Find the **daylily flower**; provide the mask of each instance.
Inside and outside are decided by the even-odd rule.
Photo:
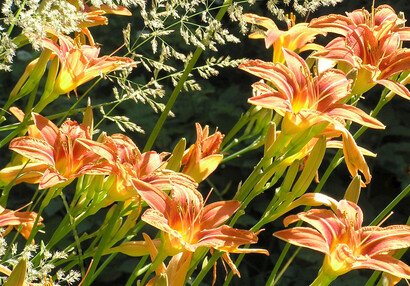
[[[314,57],[329,59],[335,62],[346,64],[338,66],[347,72],[353,69],[357,69],[357,75],[352,92],[354,94],[361,94],[367,91],[377,84],[381,84],[406,99],[410,99],[410,91],[402,84],[396,81],[389,79],[393,76],[410,70],[410,49],[400,49],[400,37],[398,33],[389,34],[378,40],[368,26],[362,26],[357,28],[345,37],[340,37],[335,39],[328,44],[325,49],[314,54]]]
[[[233,269],[235,274],[239,274],[233,263],[229,257],[229,253],[259,253],[268,254],[267,250],[259,249],[239,249],[238,246],[246,244],[253,244],[257,242],[257,233],[246,230],[235,229],[223,224],[240,206],[240,202],[236,201],[220,201],[204,206],[203,197],[198,191],[186,188],[175,188],[171,190],[170,197],[162,191],[156,189],[150,190],[139,190],[140,195],[150,207],[141,217],[142,220],[163,232],[163,245],[162,249],[167,252],[167,255],[172,256],[182,252],[195,252],[200,246],[225,252],[223,257]]]
[[[83,174],[107,173],[107,167],[104,162],[98,163],[101,157],[89,150],[80,143],[81,139],[91,139],[88,126],[84,124],[79,124],[75,121],[67,120],[59,128],[49,120],[39,114],[33,113],[32,117],[37,128],[41,134],[42,139],[27,136],[14,138],[10,143],[9,148],[27,158],[32,160],[34,164],[29,163],[27,167],[22,171],[21,177],[18,178],[18,182],[32,182],[33,174],[37,179],[38,173],[42,174],[39,187],[42,189],[62,184],[68,184],[75,178]],[[8,178],[17,175],[18,170],[5,168],[1,172],[8,174]]]
[[[349,120],[368,127],[382,129],[384,125],[361,110],[345,103],[350,98],[350,82],[342,71],[330,69],[317,76],[312,76],[305,61],[294,52],[284,49],[283,50],[287,66],[280,63],[271,63],[258,60],[252,60],[239,66],[239,68],[263,79],[267,82],[256,82],[252,86],[260,94],[249,99],[248,103],[272,109],[284,117],[281,127],[281,131],[288,134],[295,134],[320,123],[325,122],[330,123],[322,133],[328,138],[343,137],[343,149],[347,166],[353,177],[357,175],[360,170],[366,178],[366,183],[370,182],[370,173],[367,165],[351,134],[345,127],[345,120]]]
[[[76,7],[78,11],[87,12],[86,20],[80,23],[79,26],[81,28],[90,27],[100,25],[108,25],[108,19],[103,15],[107,14],[111,14],[123,16],[131,16],[132,14],[128,9],[122,6],[118,5],[114,7],[110,7],[106,5],[101,5],[98,7],[92,6],[88,6],[85,1],[82,4],[82,8],[79,4],[79,1],[75,0],[66,0],[71,4]]]
[[[288,31],[280,31],[273,20],[269,18],[248,13],[242,15],[242,19],[247,22],[261,26],[267,29],[265,32],[259,31],[252,33],[248,38],[256,39],[265,38],[265,45],[267,49],[273,45],[273,62],[285,63],[285,59],[282,52],[282,48],[285,48],[294,51],[298,53],[309,50],[319,50],[323,48],[322,46],[314,43],[313,42],[318,34],[326,35],[326,32],[316,29],[308,27],[308,23],[301,23],[295,24],[295,18],[293,14],[291,14],[291,18],[288,22]]]
[[[203,129],[199,123],[196,123],[196,128],[197,138],[196,143],[190,146],[183,156],[181,164],[185,165],[182,171],[182,173],[186,174],[194,178],[196,182],[200,182],[207,178],[217,167],[223,159],[223,155],[217,153],[221,150],[219,148],[222,142],[224,135],[217,131],[213,134],[209,136],[209,127],[206,125]]]
[[[59,94],[57,95],[68,93],[73,90],[75,91],[77,87],[87,82],[96,77],[126,66],[135,66],[135,62],[129,58],[124,57],[106,56],[99,57],[100,48],[94,45],[94,41],[89,33],[87,35],[91,44],[92,45],[79,44],[69,37],[61,34],[54,35],[58,38],[59,44],[49,38],[43,39],[43,46],[53,51],[59,58],[61,65],[60,70],[54,84],[54,93]]]
[[[139,149],[129,137],[121,134],[114,134],[103,139],[103,143],[99,143],[91,140],[83,140],[84,146],[107,160],[107,165],[109,165],[111,175],[107,180],[106,186],[109,198],[116,201],[121,201],[129,199],[134,196],[138,196],[138,189],[154,189],[169,190],[180,185],[190,188],[195,188],[196,184],[191,178],[183,174],[167,170],[162,170],[164,155],[152,151],[141,153]]]
[[[0,227],[6,227],[5,231],[1,234],[4,236],[6,235],[14,228],[26,239],[28,239],[30,235],[34,225],[34,223],[38,215],[34,212],[20,212],[21,208],[17,210],[12,210],[6,209],[0,205]],[[38,225],[41,225],[43,219],[41,216],[38,220]]]
[[[370,12],[364,9],[357,9],[350,13],[346,13],[347,16],[335,14],[332,14],[313,19],[309,22],[309,27],[316,28],[329,32],[337,33],[346,36],[359,26],[367,26],[374,34],[377,39],[383,38],[386,34],[398,32],[402,41],[410,40],[410,27],[405,27],[404,24],[406,20],[399,17],[391,6],[384,4],[374,9]]]
[[[318,278],[310,285],[327,285],[337,277],[355,269],[361,269],[366,268],[385,272],[401,278],[410,279],[410,267],[392,256],[390,251],[410,247],[410,226],[402,225],[395,225],[386,227],[372,226],[362,227],[363,219],[363,214],[360,208],[354,203],[344,200],[337,202],[330,198],[327,203],[325,199],[320,202],[332,207],[332,211],[324,209],[312,209],[308,211],[286,217],[283,222],[285,226],[300,220],[309,224],[314,227],[296,227],[276,232],[273,235],[296,246],[306,247],[321,252],[325,254],[323,265],[319,272]],[[312,204],[319,205],[313,199]]]
[[[377,84],[381,84],[406,99],[410,99],[410,92],[404,85],[389,79],[393,76],[410,70],[410,49],[406,49],[400,48],[402,41],[410,40],[410,27],[404,27],[404,20],[398,18],[393,9],[387,5],[377,7],[374,13],[370,14],[365,10],[355,11],[348,14],[348,17],[340,15],[332,15],[312,20],[309,26],[323,29],[323,30],[342,34],[344,37],[337,38],[332,41],[322,50],[313,55],[319,59],[324,58],[332,61],[334,63],[339,63],[338,67],[347,73],[352,69],[357,70],[357,75],[352,92],[354,94],[361,94],[367,91]]]

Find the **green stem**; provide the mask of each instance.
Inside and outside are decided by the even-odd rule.
[[[318,274],[317,278],[309,285],[312,286],[326,286],[328,285],[338,277],[332,277],[328,275],[321,269]]]
[[[191,285],[192,286],[197,286],[201,283],[205,276],[213,266],[223,253],[218,251],[214,253],[205,266],[205,267],[202,268],[200,272]]]
[[[167,103],[163,112],[162,113],[149,137],[145,146],[143,152],[149,151],[152,147],[170,111],[179,95],[181,90],[191,71],[194,67],[196,63],[203,51],[203,48],[197,47],[195,51],[193,56],[187,65],[181,77],[173,91]],[[229,6],[234,0],[225,0],[216,17],[215,18],[216,21],[220,21],[226,12]]]
[[[255,106],[251,106],[245,114],[243,114],[226,136],[221,144],[220,148],[222,149],[221,153],[224,153],[231,148],[231,144],[235,142],[230,143],[224,150],[224,147],[227,143],[231,141],[234,136],[248,123],[251,117],[251,113]]]
[[[272,286],[276,285],[277,282],[285,272],[290,265],[301,249],[301,247],[298,247],[294,253],[291,257],[287,262],[283,268],[279,273],[277,279],[274,281],[273,282]],[[270,284],[265,284],[268,285]]]
[[[246,147],[226,157],[222,160],[221,164],[241,156],[241,155],[250,151],[256,149],[262,145],[260,144],[264,142],[261,139],[261,137],[258,137],[253,143]],[[221,153],[223,153],[222,151]]]
[[[292,244],[287,243],[281,253],[275,264],[275,265],[267,282],[266,285],[273,285],[277,273],[288,251],[291,245]]]
[[[75,223],[75,218],[72,216],[71,211],[66,199],[66,198],[62,191],[60,195],[70,221],[69,225],[71,226],[71,230],[75,241],[78,253],[78,258],[80,262],[81,273],[85,273],[83,252],[81,247],[80,238],[79,238]]]
[[[119,202],[116,207],[109,221],[106,229],[98,246],[97,251],[93,259],[93,262],[89,270],[88,274],[83,283],[84,286],[86,286],[91,285],[91,284],[95,278],[94,274],[96,270],[103,253],[104,249],[110,238],[112,230],[119,216],[120,212],[123,208],[124,202]]]
[[[378,224],[384,218],[402,199],[406,197],[410,190],[410,183],[387,207],[370,223],[370,226],[374,226]]]
[[[150,265],[151,264],[145,265],[146,260],[148,259],[149,255],[145,255],[145,256],[141,258],[140,262],[138,264],[134,269],[134,270],[128,279],[125,285],[126,286],[131,286],[137,277],[149,269]]]
[[[58,188],[54,187],[53,187],[48,190],[45,190],[46,193],[47,191],[46,195],[41,204],[35,220],[33,226],[32,230],[28,239],[27,240],[26,245],[30,244],[33,239],[37,233],[38,231],[38,227],[37,225],[43,211],[45,207],[49,204],[51,200],[54,196],[58,190]]]

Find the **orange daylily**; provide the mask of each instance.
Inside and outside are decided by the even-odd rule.
[[[323,122],[330,123],[322,133],[329,138],[343,136],[343,149],[347,166],[352,176],[356,176],[360,170],[366,178],[366,183],[370,182],[371,177],[366,163],[350,132],[345,127],[345,120],[350,120],[365,126],[381,129],[384,125],[358,108],[344,103],[350,98],[350,82],[342,71],[330,69],[317,76],[312,76],[307,65],[303,59],[294,52],[284,49],[283,50],[287,66],[280,63],[271,63],[258,60],[252,60],[239,66],[239,68],[264,79],[267,83],[257,82],[251,86],[260,94],[249,99],[248,103],[272,109],[284,117],[282,124],[282,132],[289,134],[295,134],[308,128]]]
[[[310,285],[327,285],[337,277],[355,269],[361,269],[366,268],[385,272],[401,278],[410,279],[410,267],[392,256],[390,251],[410,247],[410,226],[404,225],[395,225],[386,227],[372,226],[362,227],[363,219],[363,213],[359,206],[351,202],[344,200],[337,202],[330,198],[326,201],[322,199],[319,203],[312,200],[312,204],[317,205],[323,203],[332,207],[332,211],[324,209],[314,209],[294,215],[290,215],[283,220],[285,226],[300,220],[313,226],[313,228],[305,227],[296,227],[276,232],[274,236],[298,246],[305,247],[324,253],[325,257],[317,279]]]
[[[309,27],[321,29],[327,32],[331,32],[340,34],[346,36],[359,26],[367,26],[373,32],[377,39],[382,39],[385,35],[398,32],[402,41],[410,40],[410,27],[404,27],[405,19],[399,18],[394,9],[390,5],[383,4],[374,9],[373,7],[371,13],[364,9],[358,9],[346,14],[347,16],[335,14],[332,14],[313,19],[309,22]]]
[[[406,99],[410,99],[410,91],[402,84],[389,79],[393,76],[410,70],[410,49],[400,48],[402,41],[410,40],[410,27],[402,27],[405,21],[398,18],[393,9],[387,5],[377,7],[374,13],[370,14],[365,10],[355,11],[348,14],[348,17],[339,15],[332,15],[312,20],[309,26],[341,34],[345,37],[336,38],[332,41],[322,50],[314,54],[315,57],[329,59],[335,63],[344,63],[338,67],[348,73],[352,69],[357,69],[357,75],[352,92],[354,94],[361,94],[367,91],[377,84],[381,84]]]
[[[257,233],[246,230],[235,229],[223,224],[240,206],[240,201],[220,201],[204,206],[203,196],[196,190],[185,188],[175,188],[171,190],[170,197],[165,193],[157,189],[147,190],[139,190],[140,195],[151,208],[145,211],[141,218],[145,222],[157,228],[163,232],[163,241],[164,245],[162,249],[172,256],[182,252],[195,252],[200,246],[225,252],[223,257],[232,268],[235,274],[240,274],[229,257],[229,253],[262,253],[268,255],[267,251],[263,249],[239,249],[238,246],[246,244],[253,244],[257,242]]]
[[[77,177],[83,174],[103,173],[107,173],[107,166],[104,162],[98,163],[101,157],[87,149],[80,141],[83,139],[91,139],[89,127],[84,124],[79,124],[75,121],[67,120],[59,128],[49,120],[39,114],[33,113],[33,120],[43,139],[28,136],[18,137],[14,139],[10,142],[9,148],[23,156],[35,162],[29,163],[22,171],[21,177],[18,178],[17,182],[28,182],[33,183],[33,175],[35,179],[34,182],[39,179],[40,183],[39,188],[42,189],[47,188],[61,184],[67,184]],[[15,167],[7,167],[1,171],[7,179],[15,177],[20,170]],[[42,174],[40,179],[38,177],[38,173]]]
[[[265,44],[266,48],[273,46],[273,62],[285,63],[285,59],[282,52],[282,47],[299,53],[309,50],[319,50],[323,48],[322,46],[314,43],[313,42],[318,34],[326,35],[326,32],[316,29],[308,27],[308,23],[301,23],[295,24],[295,19],[294,15],[291,15],[291,19],[288,23],[288,31],[280,31],[273,20],[269,18],[249,13],[242,14],[242,19],[247,22],[261,26],[267,29],[265,32],[258,31],[251,34],[248,38],[257,39],[265,39]]]
[[[325,49],[314,54],[314,57],[329,59],[341,63],[346,63],[346,65],[339,67],[348,73],[352,68],[357,70],[357,75],[352,92],[354,94],[361,94],[367,91],[377,84],[381,84],[406,99],[410,99],[410,91],[402,84],[389,78],[400,73],[410,71],[410,49],[400,49],[400,37],[398,33],[389,34],[378,40],[368,27],[364,26],[357,28],[345,37],[340,37],[335,39],[328,44]]]
[[[120,201],[129,199],[134,196],[138,196],[138,189],[156,189],[169,190],[180,185],[186,186],[190,188],[195,188],[196,184],[191,178],[183,174],[167,170],[162,170],[163,160],[164,155],[152,151],[141,153],[139,149],[129,137],[121,134],[114,134],[103,139],[103,143],[99,143],[91,140],[82,140],[84,146],[107,160],[107,165],[109,165],[111,177],[108,179],[106,184],[109,198],[116,201]]]
[[[101,5],[98,7],[92,6],[88,6],[85,1],[82,4],[83,7],[80,8],[79,1],[75,0],[66,0],[71,4],[76,7],[78,11],[87,12],[86,20],[80,23],[79,26],[81,28],[90,27],[100,25],[108,25],[108,19],[103,15],[107,14],[111,14],[123,16],[131,16],[132,14],[128,9],[122,6],[118,5],[115,7],[110,7],[106,5]]]
[[[47,165],[42,163],[33,162],[29,162],[28,158],[25,157],[19,154],[15,153],[12,158],[12,160],[8,163],[6,167],[0,170],[0,185],[6,185],[14,181],[14,184],[18,184],[24,182],[35,184],[39,183],[43,175],[43,172],[47,169]],[[27,133],[29,137],[35,138],[42,139],[41,134],[35,125],[29,125],[27,128]],[[17,119],[19,122],[23,122],[25,115],[23,111],[16,107],[10,107],[9,110]],[[21,177],[20,174],[25,174]]]
[[[75,91],[77,87],[101,75],[115,70],[122,67],[129,66],[135,66],[135,62],[129,58],[124,57],[106,56],[99,57],[100,48],[94,45],[94,41],[89,33],[86,33],[90,41],[91,45],[79,44],[69,37],[61,34],[54,35],[58,38],[59,44],[50,39],[43,39],[43,46],[53,51],[59,58],[61,65],[60,70],[54,84],[54,88],[53,93],[58,94],[58,95],[68,93],[73,90]]]
[[[5,232],[1,233],[4,237],[6,235],[14,228],[19,231],[22,236],[26,239],[28,239],[30,235],[34,225],[34,223],[38,215],[34,212],[20,212],[21,208],[17,210],[12,210],[6,209],[0,205],[0,227],[6,227]],[[40,225],[44,218],[40,217],[38,220],[38,225]]]
[[[206,125],[203,129],[199,123],[196,123],[196,128],[197,138],[196,143],[190,146],[188,150],[186,150],[180,164],[185,165],[182,171],[182,173],[189,175],[199,183],[208,177],[217,167],[223,159],[223,155],[218,153],[220,150],[220,146],[224,137],[225,136],[218,131],[209,136],[209,127]]]

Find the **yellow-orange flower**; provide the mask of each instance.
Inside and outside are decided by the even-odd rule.
[[[181,252],[194,252],[200,247],[204,247],[221,251],[225,253],[223,258],[227,261],[230,266],[235,267],[229,257],[229,253],[259,253],[268,254],[267,250],[259,249],[240,249],[239,245],[252,244],[257,243],[257,234],[253,232],[246,230],[235,229],[223,224],[240,206],[240,202],[236,201],[220,201],[204,206],[203,196],[196,190],[185,188],[175,188],[171,190],[170,196],[157,189],[147,190],[139,190],[140,195],[150,207],[141,217],[142,220],[163,232],[163,242],[165,245],[164,250],[167,254],[172,256]],[[235,274],[239,274],[236,268],[232,268]]]
[[[342,71],[330,69],[313,78],[306,63],[302,58],[292,51],[283,49],[284,56],[287,64],[265,62],[260,60],[252,60],[239,66],[239,68],[259,77],[267,82],[256,82],[252,86],[259,94],[247,100],[249,103],[267,108],[273,109],[284,117],[281,127],[281,131],[290,134],[295,134],[320,123],[325,122],[330,123],[322,133],[328,138],[343,137],[343,149],[347,166],[353,177],[357,175],[360,170],[366,178],[366,183],[370,182],[370,172],[362,154],[349,131],[345,127],[345,119],[373,128],[384,128],[384,125],[361,110],[345,103],[350,98],[350,82]]]
[[[306,247],[324,253],[325,258],[317,280],[311,285],[326,285],[337,277],[355,269],[367,268],[386,272],[401,278],[410,279],[410,267],[396,258],[392,257],[391,250],[410,247],[410,226],[402,225],[395,225],[386,227],[372,226],[362,227],[363,219],[363,214],[359,206],[351,202],[344,200],[337,202],[330,198],[328,206],[332,206],[332,210],[320,209],[314,209],[294,215],[290,215],[283,220],[285,226],[300,220],[309,224],[314,227],[297,227],[276,232],[273,235],[297,246]],[[312,203],[317,205],[313,198]]]
[[[361,94],[367,91],[377,84],[381,84],[395,93],[407,99],[410,99],[410,91],[402,84],[390,79],[393,76],[410,70],[410,49],[400,48],[402,41],[410,40],[410,27],[403,27],[405,21],[399,18],[391,7],[387,5],[383,5],[376,8],[374,13],[370,13],[365,10],[359,10],[346,14],[349,16],[335,15],[325,16],[312,20],[309,26],[322,29],[322,30],[341,34],[344,37],[339,37],[330,42],[324,49],[315,53],[314,57],[330,59],[335,63],[339,63],[339,68],[347,72],[353,69],[357,70],[357,76],[352,89],[352,94]]]
[[[112,56],[105,56],[99,57],[100,48],[94,45],[90,33],[87,34],[92,45],[79,44],[69,37],[61,34],[57,34],[59,44],[49,38],[43,39],[43,46],[53,51],[58,57],[61,64],[59,72],[55,81],[53,93],[58,95],[68,93],[73,90],[75,91],[77,87],[97,77],[125,66],[136,66],[135,62],[129,58]]]
[[[88,139],[82,141],[87,148],[105,159],[111,175],[107,180],[106,186],[109,198],[116,201],[123,201],[138,196],[139,189],[146,189],[150,190],[154,189],[169,190],[181,186],[185,186],[189,188],[195,188],[197,184],[188,176],[180,173],[162,169],[164,156],[154,151],[150,151],[142,153],[133,141],[128,137],[122,134],[114,134],[104,138],[102,143],[96,142]]]
[[[249,37],[254,39],[258,39],[262,38],[265,39],[265,44],[266,48],[273,46],[273,62],[285,63],[285,59],[282,52],[282,48],[285,48],[294,51],[298,53],[309,50],[319,50],[323,47],[313,42],[318,34],[326,35],[326,32],[316,29],[308,27],[308,23],[300,23],[296,24],[293,15],[288,24],[288,31],[280,31],[273,20],[269,18],[249,13],[243,14],[242,19],[247,22],[261,26],[267,29],[266,31],[262,32],[260,31],[252,33]]]
[[[10,142],[9,148],[23,156],[33,161],[33,163],[28,163],[23,170],[16,182],[26,182],[33,183],[39,181],[39,187],[42,189],[62,184],[67,184],[77,177],[83,174],[100,173],[107,173],[107,166],[104,162],[98,163],[101,157],[96,154],[85,147],[80,139],[91,139],[90,134],[89,126],[83,124],[79,124],[75,121],[67,120],[59,128],[49,120],[39,114],[33,113],[33,117],[34,123],[41,135],[41,139],[29,136],[17,137]],[[7,183],[16,177],[21,170],[22,166],[12,166],[4,168],[0,173],[2,181]]]

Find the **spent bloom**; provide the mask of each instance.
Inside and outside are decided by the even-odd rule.
[[[385,272],[397,277],[410,279],[410,267],[392,256],[392,251],[410,246],[410,226],[404,225],[395,225],[386,227],[374,226],[363,227],[363,213],[359,206],[352,202],[344,200],[338,202],[331,198],[323,199],[316,201],[313,195],[306,199],[307,204],[315,205],[326,204],[333,209],[314,209],[286,217],[283,222],[285,226],[300,220],[309,224],[313,227],[296,227],[275,232],[274,236],[298,246],[305,247],[321,252],[325,254],[323,265],[319,272],[318,277],[312,285],[327,285],[337,277],[355,269],[361,269],[366,268]]]
[[[37,217],[37,213],[33,212],[20,212],[21,208],[17,210],[12,210],[6,209],[0,205],[0,227],[6,227],[5,231],[0,235],[5,236],[14,228],[26,239],[28,239],[30,235]],[[37,224],[40,225],[44,218],[40,217]]]
[[[343,150],[348,168],[352,176],[356,176],[360,170],[366,178],[366,183],[370,182],[370,172],[362,154],[349,131],[345,128],[345,120],[349,120],[368,127],[382,129],[384,125],[361,110],[351,105],[345,103],[350,97],[350,82],[342,71],[330,69],[316,76],[312,76],[306,63],[302,58],[292,51],[283,49],[287,65],[280,63],[272,63],[259,60],[252,60],[239,66],[239,68],[263,79],[266,82],[257,82],[252,85],[258,95],[248,99],[249,103],[274,110],[283,117],[281,132],[289,134],[295,134],[323,122],[330,123],[322,133],[327,137],[332,138],[342,136],[343,142]]]
[[[209,135],[209,127],[206,125],[203,129],[199,123],[196,123],[196,128],[197,138],[196,143],[190,146],[188,150],[186,150],[182,159],[181,163],[184,167],[181,172],[194,178],[196,182],[200,182],[207,178],[217,167],[223,159],[223,155],[219,154],[220,148],[224,135],[218,131],[211,135]]]

